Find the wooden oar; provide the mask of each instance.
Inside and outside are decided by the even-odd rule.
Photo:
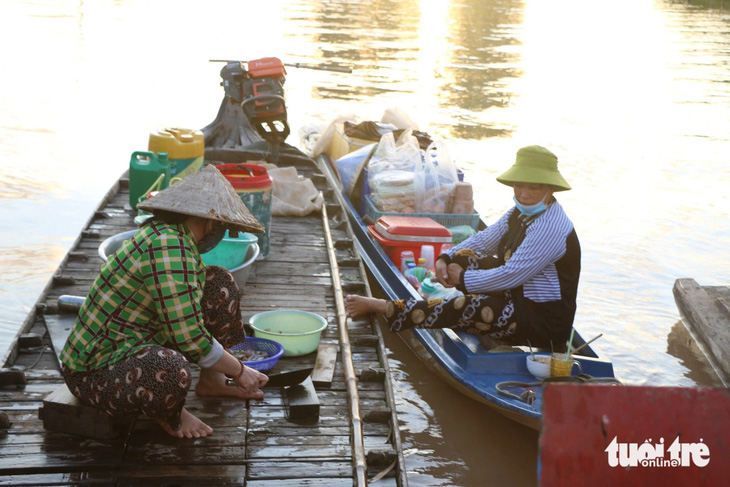
[[[574,354],[581,350],[585,347],[599,338],[602,337],[603,334],[601,333],[587,342],[580,346],[576,348],[572,351],[572,354]]]

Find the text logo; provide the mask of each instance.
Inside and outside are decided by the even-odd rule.
[[[678,435],[665,452],[664,438],[660,438],[659,443],[653,444],[649,438],[640,444],[618,442],[616,436],[604,451],[608,454],[608,466],[634,467],[638,466],[647,467],[686,467],[694,465],[700,467],[705,467],[710,461],[710,453],[709,448],[701,438],[699,443],[681,443]]]

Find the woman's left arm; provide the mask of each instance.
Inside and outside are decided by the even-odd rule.
[[[521,286],[548,266],[558,260],[566,251],[566,226],[562,220],[555,221],[551,218],[537,219],[527,230],[524,240],[510,257],[504,265],[492,269],[482,270],[464,271],[461,277],[460,287],[468,293],[479,293],[506,290]]]

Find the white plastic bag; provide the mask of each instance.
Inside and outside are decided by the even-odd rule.
[[[351,180],[359,165],[368,160],[372,152],[376,147],[376,143],[371,143],[343,156],[335,162],[335,167],[344,189],[350,188]]]
[[[417,141],[410,130],[405,130],[396,142],[392,133],[387,133],[382,136],[377,148],[369,163],[368,170],[368,183],[375,205],[380,211],[387,212],[413,213],[415,209],[415,190],[413,182],[414,173],[417,167],[421,165],[421,152]]]
[[[423,156],[423,163],[417,166],[414,175],[415,201],[415,208],[417,213],[435,213],[439,214],[447,212],[451,195],[458,179],[456,166],[451,157],[448,148],[444,142],[439,140],[430,144]]]

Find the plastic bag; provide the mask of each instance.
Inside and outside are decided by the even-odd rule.
[[[425,152],[423,159],[423,163],[417,166],[414,175],[415,197],[415,208],[417,213],[432,213],[441,214],[447,212],[452,192],[458,180],[457,170],[446,145],[443,141],[434,141]]]
[[[452,235],[452,245],[456,245],[462,242],[478,232],[469,225],[459,225],[448,228]]]
[[[347,189],[351,186],[351,180],[359,165],[366,163],[370,157],[372,152],[376,147],[376,142],[365,146],[359,149],[344,155],[335,162],[335,167],[344,188]]]
[[[382,136],[377,148],[369,162],[368,171],[368,183],[375,205],[380,211],[387,212],[413,213],[415,209],[414,171],[421,165],[421,152],[416,138],[412,134],[410,130],[406,130],[396,142],[392,133],[387,133]]]
[[[322,133],[318,135],[316,141],[311,148],[309,154],[312,157],[316,157],[323,153],[329,153],[330,148],[333,136],[337,128],[338,124],[343,124],[346,120],[355,123],[359,120],[356,115],[341,115],[333,120]],[[308,145],[312,145],[310,142]]]

